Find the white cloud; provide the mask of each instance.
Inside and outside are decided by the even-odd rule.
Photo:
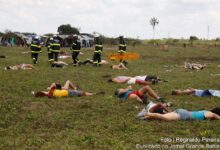
[[[169,32],[171,37],[181,38],[182,37],[188,37],[191,35],[195,35],[205,39],[207,32],[207,26],[210,25],[210,37],[214,38],[216,37],[220,37],[220,29],[218,28],[220,25],[220,16],[219,12],[220,8],[220,4],[219,0],[159,0],[155,1],[149,0],[97,0],[90,1],[86,0],[22,0],[0,0],[0,30],[9,29],[15,31],[43,33],[56,33],[57,28],[59,25],[68,23],[75,27],[80,27],[82,32],[91,32],[96,31],[108,36],[117,36],[122,34],[131,37],[152,38],[152,28],[149,23],[150,17],[157,17],[160,22],[156,29],[156,37],[161,38],[166,38]]]

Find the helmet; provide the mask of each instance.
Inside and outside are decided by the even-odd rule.
[[[50,41],[54,40],[53,37],[50,37],[49,40],[52,40]]]
[[[41,38],[39,36],[35,36],[34,39],[39,40]]]

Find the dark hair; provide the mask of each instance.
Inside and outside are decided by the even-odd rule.
[[[123,98],[123,96],[124,96],[126,92],[124,93],[119,93],[119,90],[116,90],[114,94],[116,95],[114,96],[117,96],[119,98]]]
[[[111,65],[110,68],[113,68],[113,65]]]
[[[220,116],[220,108],[218,107],[215,108],[209,111],[211,111],[211,112],[216,114]]]
[[[33,95],[36,97],[42,97],[47,96],[45,93],[40,91],[41,92],[37,92]]]
[[[114,95],[118,96],[119,92],[117,89],[114,94]]]
[[[56,82],[56,89],[61,90],[62,89],[62,85],[61,84],[57,84]]]
[[[158,108],[156,109],[155,109],[153,113],[155,113],[164,114],[163,109],[164,108]]]
[[[6,70],[10,70],[11,69],[9,65],[8,67],[7,65]]]
[[[174,89],[171,94],[173,95],[177,95],[177,93]]]
[[[112,79],[110,79],[106,82],[113,82]]]

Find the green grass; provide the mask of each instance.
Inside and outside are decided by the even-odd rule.
[[[202,98],[190,96],[180,96],[176,97],[170,95],[172,89],[177,88],[185,88],[190,87],[220,89],[220,76],[212,76],[209,74],[220,74],[220,69],[216,66],[220,64],[220,49],[190,48],[185,49],[176,47],[172,47],[167,51],[163,51],[156,47],[138,46],[134,49],[129,47],[127,51],[136,52],[142,55],[141,59],[129,62],[129,69],[121,71],[116,70],[112,70],[107,66],[96,68],[92,66],[70,67],[62,69],[59,68],[55,69],[49,67],[46,50],[40,56],[39,64],[36,65],[36,69],[27,71],[3,71],[5,66],[23,63],[31,63],[30,54],[21,54],[22,51],[27,51],[27,48],[17,47],[0,47],[0,54],[8,56],[6,59],[0,59],[0,145],[0,149],[135,149],[136,144],[165,144],[160,141],[161,137],[207,137],[220,138],[219,121],[179,121],[173,122],[151,121],[144,121],[136,120],[135,117],[138,111],[134,107],[142,105],[134,101],[120,102],[117,98],[113,96],[115,89],[127,86],[116,84],[108,84],[102,76],[105,75],[157,75],[169,81],[168,83],[162,83],[152,86],[160,95],[173,102],[174,108],[183,108],[191,110],[210,109],[220,105],[220,99],[215,97],[209,98]],[[88,91],[106,91],[105,96],[63,98],[57,99],[35,98],[31,95],[31,91],[44,90],[50,83],[55,81],[63,83],[68,79],[79,85],[81,89]],[[209,63],[207,67],[201,71],[193,71],[184,69],[183,66],[184,61],[204,63]],[[84,55],[78,56],[83,60],[87,58],[91,58],[93,54],[93,50],[83,49]],[[104,56],[114,51],[108,49],[104,51]],[[140,88],[136,84],[134,88]],[[71,59],[65,61],[70,63]]]

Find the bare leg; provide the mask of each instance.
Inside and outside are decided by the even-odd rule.
[[[157,99],[160,97],[149,87],[151,86],[146,86],[142,87],[142,88],[138,90],[139,94],[143,95],[147,93],[152,97],[152,98]]]
[[[77,90],[77,87],[69,80],[67,80],[63,87],[62,88],[62,89],[66,89],[66,90],[70,89]]]
[[[169,121],[173,121],[181,119],[180,118],[180,117],[177,113],[173,112],[165,114],[153,113],[147,113],[145,116],[146,120],[147,119],[149,118],[150,119],[155,119]]]
[[[137,78],[136,82],[137,84],[144,85],[149,85],[153,83],[151,81],[147,81],[139,80]]]
[[[83,96],[93,96],[95,94],[93,93],[87,92],[83,92]]]
[[[189,89],[181,90],[173,90],[174,95],[190,95],[195,93],[195,90],[191,88],[187,88]]]

